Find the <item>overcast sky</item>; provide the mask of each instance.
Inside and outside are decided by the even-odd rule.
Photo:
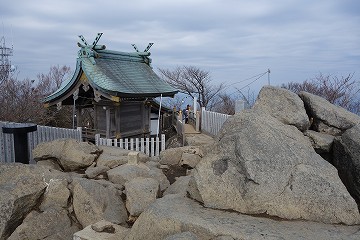
[[[154,69],[163,68],[173,69],[177,66],[192,65],[210,72],[214,82],[224,82],[229,85],[246,90],[246,86],[253,80],[243,81],[250,77],[271,70],[270,79],[272,86],[293,81],[299,82],[313,77],[321,72],[340,76],[355,72],[355,77],[360,80],[360,1],[356,0],[190,0],[101,0],[75,0],[48,1],[32,0],[1,0],[0,19],[2,23],[1,35],[6,35],[6,45],[15,47],[11,63],[17,66],[20,78],[36,79],[37,73],[47,73],[52,65],[68,65],[74,70],[78,48],[78,35],[82,34],[88,42],[92,42],[99,31],[104,33],[98,44],[105,44],[108,49],[129,52],[134,51],[131,44],[135,43],[141,51],[151,42],[155,43],[150,50]],[[267,74],[249,87],[256,89],[267,84],[268,79]]]

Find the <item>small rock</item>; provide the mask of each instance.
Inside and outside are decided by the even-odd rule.
[[[322,152],[330,152],[330,150],[334,140],[334,136],[327,134],[317,132],[310,130],[306,130],[308,131],[305,131],[304,135],[309,137],[315,150]]]
[[[128,155],[128,164],[135,165],[137,165],[139,162],[139,152],[130,152]]]
[[[103,232],[98,232],[94,230],[93,231],[92,225],[90,225],[84,228],[84,229],[73,234],[73,240],[123,240],[130,230],[130,229],[116,224],[112,224],[113,229],[114,227],[114,231],[113,233]]]
[[[99,232],[114,233],[115,231],[114,224],[110,222],[103,220],[100,221],[96,223],[91,225],[91,227],[94,231]]]
[[[97,167],[91,167],[87,168],[87,170],[85,172],[86,176],[91,179],[95,178],[96,177],[101,174],[106,173],[109,169],[110,171],[110,168],[106,166],[99,166]]]
[[[167,165],[162,164],[161,166],[160,164],[160,169],[169,169],[169,166]]]

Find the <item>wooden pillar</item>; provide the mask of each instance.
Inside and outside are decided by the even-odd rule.
[[[76,110],[76,115],[77,127],[83,127],[82,124],[82,109],[79,107],[77,107]]]
[[[99,129],[98,124],[98,113],[99,109],[97,105],[96,105],[94,101],[93,100],[94,110],[94,116],[93,123],[94,121],[94,126],[93,126],[95,130],[98,130]]]
[[[110,137],[111,120],[111,118],[110,110],[107,106],[106,111],[106,138],[109,139]]]
[[[115,103],[115,117],[116,133],[116,139],[121,138],[121,132],[120,127],[121,123],[120,122],[121,118],[120,109],[120,103]]]
[[[143,130],[145,137],[149,137],[150,135],[149,131],[150,133],[151,116],[151,105],[145,102],[145,106],[144,104],[141,105],[142,119],[142,124]]]

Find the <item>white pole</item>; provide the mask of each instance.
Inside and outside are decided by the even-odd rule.
[[[161,93],[160,100],[159,109],[158,116],[157,131],[157,138],[159,136],[159,132],[160,118],[161,114],[160,116],[161,112],[162,100],[162,95]]]

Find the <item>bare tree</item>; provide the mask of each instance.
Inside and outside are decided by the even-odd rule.
[[[305,81],[301,83],[291,82],[287,84],[283,84],[282,87],[290,90],[298,94],[301,91],[305,91],[322,97],[326,99],[330,102],[334,104],[344,108],[357,114],[360,114],[359,103],[360,103],[359,94],[360,89],[357,81],[353,80],[354,73],[342,77],[327,75],[320,74],[314,78]]]
[[[49,74],[38,74],[38,81],[27,79],[20,81],[13,77],[4,82],[3,83],[0,89],[0,106],[2,106],[0,113],[0,121],[23,122],[31,122],[43,125],[45,125],[52,121],[58,115],[63,115],[65,114],[60,114],[56,111],[45,108],[41,100],[48,95],[54,92],[71,70],[67,67],[51,67]],[[63,77],[60,82],[61,75]]]
[[[182,67],[178,67],[174,70],[164,69],[159,69],[161,75],[164,80],[177,89],[193,98],[197,97],[200,107],[205,107],[212,110],[215,97],[219,94],[224,87],[223,82],[219,85],[213,85],[211,80],[210,73],[193,66],[184,66]]]
[[[166,98],[164,102],[164,105],[168,107],[173,108],[175,111],[182,110],[182,107],[184,104],[185,97],[178,96],[180,95],[178,94],[173,97],[175,98]]]
[[[217,98],[217,104],[215,104],[212,110],[220,113],[231,115],[235,114],[235,106],[236,98],[233,96],[229,94],[225,93],[220,93]]]
[[[50,71],[46,74],[41,73],[37,75],[38,80],[39,82],[42,86],[44,90],[49,92],[46,94],[53,92],[58,89],[61,85],[63,81],[69,77],[71,72],[70,67],[66,66],[65,65],[61,67],[59,65],[50,67]]]
[[[247,94],[246,92],[246,96],[240,89],[234,88],[238,91],[231,94],[224,92],[218,94],[217,98],[216,103],[214,106],[213,111],[226,114],[231,115],[235,114],[235,109],[236,101],[240,100],[244,102],[244,107],[246,108],[250,108],[254,105],[256,97],[255,96],[254,92],[251,92],[249,87]]]

